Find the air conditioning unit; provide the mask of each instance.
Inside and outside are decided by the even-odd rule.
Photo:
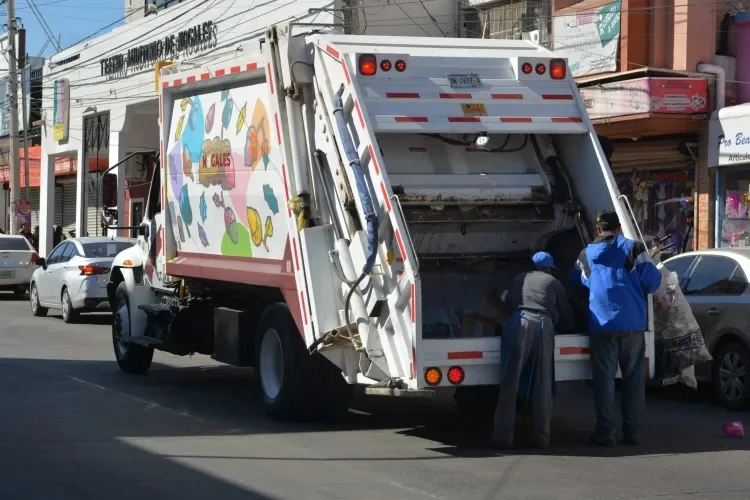
[[[540,40],[541,38],[540,34],[540,30],[535,30],[531,31],[522,33],[522,39],[530,41],[535,44],[538,45],[540,44]]]

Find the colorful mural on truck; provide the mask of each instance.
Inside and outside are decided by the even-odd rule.
[[[179,251],[236,257],[251,257],[282,260],[288,234],[284,216],[280,211],[284,187],[278,148],[271,148],[271,134],[265,86],[259,85],[196,95],[179,100],[174,104],[167,152],[168,172],[167,194],[168,202],[167,209]]]

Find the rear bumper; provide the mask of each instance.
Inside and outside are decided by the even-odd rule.
[[[33,272],[33,269],[0,269],[0,290],[4,291],[20,289],[23,288],[28,289],[30,284]],[[7,272],[11,272],[14,276],[11,278],[5,277]]]
[[[421,357],[417,360],[416,389],[432,389],[457,387],[448,380],[447,374],[449,369],[456,366],[463,369],[465,376],[459,386],[496,385],[500,384],[501,368],[501,356],[500,351],[501,337],[472,338],[423,340]],[[591,378],[591,365],[588,335],[556,335],[555,340],[554,360],[555,364],[555,381],[587,380]],[[653,377],[655,365],[653,346],[653,332],[646,332],[646,362],[649,378]],[[442,375],[440,382],[432,386],[425,382],[425,371],[431,368],[438,368]]]

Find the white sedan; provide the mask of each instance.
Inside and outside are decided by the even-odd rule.
[[[30,302],[33,315],[44,316],[50,308],[61,310],[63,320],[67,323],[75,322],[80,313],[103,311],[108,311],[110,307],[106,289],[113,259],[119,253],[135,244],[136,240],[122,238],[85,237],[65,240],[52,250],[47,258],[37,260],[41,267],[32,276],[30,290]]]
[[[37,253],[27,238],[22,236],[0,235],[0,291],[12,291],[18,296],[23,296],[28,291],[33,273],[38,267],[35,263],[38,257]]]

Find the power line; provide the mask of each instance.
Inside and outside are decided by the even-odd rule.
[[[34,9],[35,5],[34,0],[26,0],[26,1],[43,30],[47,35],[48,39],[52,42],[58,51],[63,50],[59,44],[55,39],[54,34],[41,13],[38,8]]]

